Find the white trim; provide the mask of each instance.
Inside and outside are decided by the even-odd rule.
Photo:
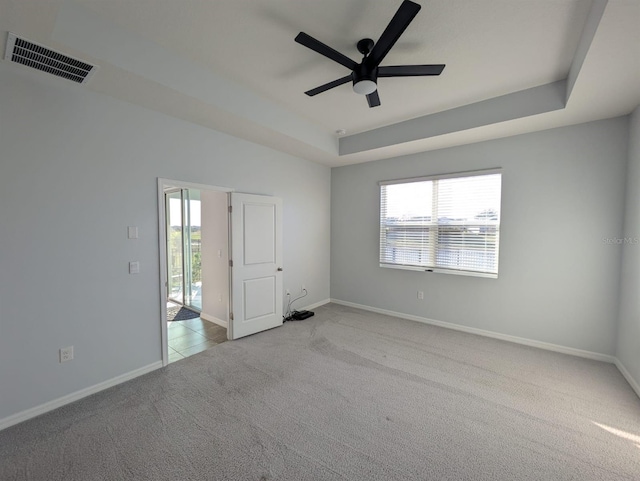
[[[187,188],[199,190],[210,190],[226,192],[233,192],[236,190],[229,188],[223,187],[191,182],[175,180],[163,178],[158,178],[159,183],[163,184],[166,189],[166,187],[173,188]]]
[[[209,322],[211,322],[225,328],[228,328],[228,321],[223,320],[218,318],[214,316],[211,316],[205,313],[201,312],[200,314],[200,318]]]
[[[305,306],[300,310],[311,310],[329,303],[333,301],[330,299],[325,299],[323,300],[322,300],[313,304]]]
[[[331,302],[342,305],[396,317],[464,332],[529,346],[570,355],[611,363],[615,363],[615,356],[563,346],[559,345],[495,332],[442,321],[435,320],[413,315],[362,305],[331,298]]]
[[[101,391],[143,375],[160,368],[163,367],[161,360],[94,385],[42,404],[7,417],[0,420],[0,431],[14,425],[43,414]]]
[[[166,232],[165,191],[166,179],[158,178],[158,214],[159,222],[158,226],[159,258],[160,277],[159,281],[160,293],[160,303],[161,339],[162,365],[166,367],[169,363],[168,346],[167,313],[167,265],[166,240],[167,236]]]
[[[467,171],[433,175],[408,178],[379,181],[377,185],[382,186],[427,181],[476,176],[489,175],[502,173],[502,167],[496,167],[494,168],[490,168],[478,170]]]
[[[458,269],[450,269],[435,267],[423,267],[399,264],[381,263],[380,262],[379,267],[384,268],[406,270],[421,272],[456,275],[476,277],[496,279],[498,278],[498,273],[483,272]]]
[[[640,384],[632,376],[619,359],[615,357],[615,365],[621,373],[625,379],[630,385],[637,395],[640,397]]]

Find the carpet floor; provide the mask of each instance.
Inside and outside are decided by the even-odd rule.
[[[613,365],[574,357],[330,304],[317,309],[315,317],[232,342],[227,342],[146,375],[0,432],[0,479],[5,480],[403,480],[640,480],[640,400]]]

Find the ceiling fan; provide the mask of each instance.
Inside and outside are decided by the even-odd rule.
[[[404,0],[379,39],[377,43],[368,38],[362,39],[356,43],[357,50],[364,56],[361,62],[357,63],[348,57],[303,32],[296,36],[295,41],[340,64],[351,70],[351,74],[305,92],[309,96],[314,96],[321,93],[346,83],[352,80],[354,92],[362,95],[366,95],[369,107],[375,107],[380,105],[380,100],[377,90],[377,79],[385,77],[430,76],[440,75],[444,68],[445,64],[426,65],[379,66],[382,61],[420,10],[420,5],[408,0]]]

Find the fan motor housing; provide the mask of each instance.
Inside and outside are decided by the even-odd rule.
[[[357,68],[353,70],[352,76],[354,85],[359,82],[363,80],[369,80],[377,84],[378,68],[376,67],[372,69],[364,64],[364,63],[359,64]]]

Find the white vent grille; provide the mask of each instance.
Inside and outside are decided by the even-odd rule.
[[[5,53],[5,59],[49,73],[53,75],[71,80],[78,83],[86,83],[98,67],[67,56],[9,33]]]

